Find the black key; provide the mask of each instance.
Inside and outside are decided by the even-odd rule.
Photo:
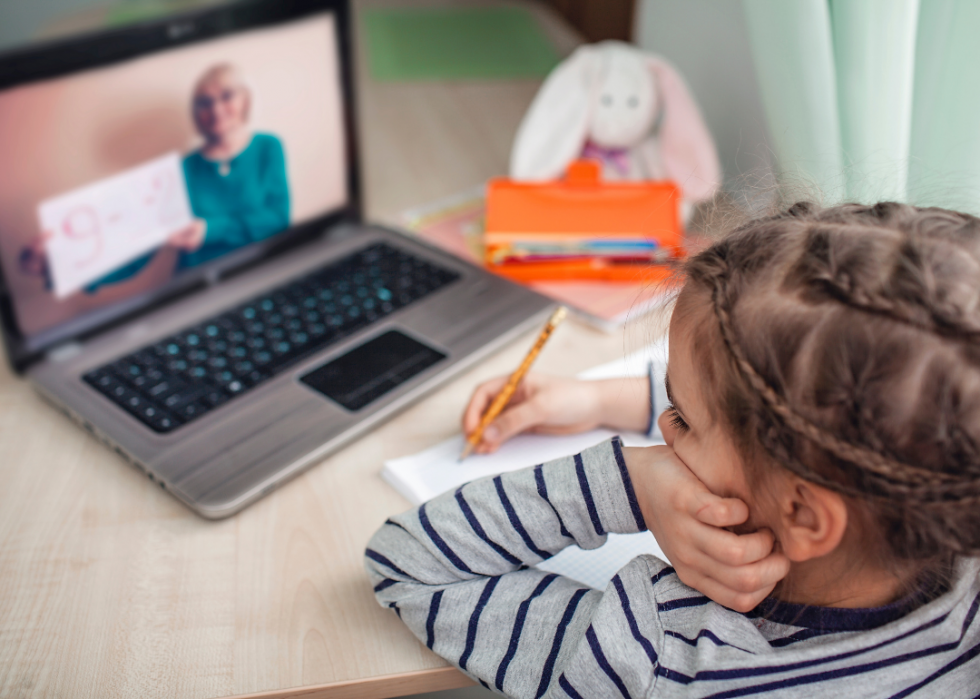
[[[186,384],[171,377],[164,380],[146,389],[146,393],[153,399],[161,400],[174,393],[176,393],[186,388]]]
[[[249,385],[253,386],[268,378],[267,374],[259,370],[254,370],[241,379]]]
[[[227,401],[229,397],[225,392],[217,388],[206,388],[201,398],[201,401],[212,408],[220,405]]]
[[[144,349],[132,355],[132,360],[146,367],[156,366],[157,362],[157,354],[151,349]]]
[[[85,378],[88,382],[102,391],[106,393],[110,392],[115,386],[119,385],[119,380],[109,373],[103,370],[88,374]]]
[[[187,361],[183,359],[176,359],[168,362],[167,367],[171,372],[176,373],[181,373],[187,370],[188,366],[189,366]]]
[[[185,420],[191,420],[203,414],[208,411],[208,407],[196,402],[190,402],[174,410],[175,413]]]
[[[238,362],[233,365],[233,370],[237,376],[241,377],[249,374],[255,369],[255,365],[250,361],[247,360]]]
[[[188,361],[194,364],[199,364],[205,362],[211,355],[205,350],[201,349],[197,349],[189,352],[187,356]]]
[[[123,405],[130,395],[137,395],[132,391],[120,383],[118,383],[111,387],[108,393],[115,401],[121,405]]]
[[[156,369],[151,369],[146,371],[143,375],[134,378],[129,382],[135,387],[144,391],[150,387],[160,382],[163,378],[163,373]]]
[[[178,410],[187,404],[192,403],[201,398],[206,391],[206,387],[200,386],[186,387],[182,390],[171,393],[162,401],[164,406],[169,409]]]
[[[112,366],[114,370],[121,378],[130,381],[144,373],[144,367],[140,364],[127,359],[115,362]]]
[[[165,433],[174,429],[180,425],[180,422],[172,416],[162,411],[156,410],[150,415],[143,415],[139,416],[144,422],[157,432]]]
[[[146,400],[140,396],[135,391],[128,391],[121,398],[121,404],[127,409],[139,415],[142,414],[143,410],[148,407],[152,407]]]

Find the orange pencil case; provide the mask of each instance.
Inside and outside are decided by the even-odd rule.
[[[683,256],[683,232],[680,215],[680,190],[670,181],[606,182],[601,180],[599,163],[581,159],[570,165],[563,179],[544,183],[517,182],[506,178],[493,179],[488,184],[486,197],[485,260],[489,270],[520,282],[570,280],[598,280],[636,283],[666,276],[668,269],[661,263]]]

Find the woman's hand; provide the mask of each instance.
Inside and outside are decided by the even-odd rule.
[[[206,222],[200,219],[195,219],[189,226],[173,234],[168,238],[167,243],[171,246],[185,252],[192,252],[200,248],[204,241],[206,233]]]
[[[739,535],[725,529],[745,523],[750,513],[745,503],[737,498],[721,498],[711,493],[668,446],[657,446],[645,448],[624,448],[623,452],[641,511],[648,527],[671,562],[681,581],[722,605],[746,613],[763,600],[789,571],[789,561],[777,548],[772,533],[768,530]]]
[[[18,267],[24,275],[46,278],[49,272],[48,267],[48,259],[46,249],[46,242],[52,237],[50,232],[44,231],[21,249],[18,258]]]

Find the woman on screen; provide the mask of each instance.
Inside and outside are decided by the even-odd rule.
[[[205,144],[184,158],[183,167],[192,209],[198,220],[177,242],[184,249],[179,262],[180,267],[191,267],[215,258],[249,243],[264,239],[287,228],[290,220],[290,201],[283,146],[275,135],[252,132],[249,126],[252,95],[239,71],[231,64],[219,64],[206,71],[196,85],[192,100],[192,119]]]
[[[288,228],[290,220],[290,198],[283,145],[277,136],[252,131],[249,124],[253,98],[251,91],[239,70],[231,64],[223,63],[209,68],[197,81],[191,99],[191,117],[204,144],[183,158],[182,165],[191,207],[195,220],[191,226],[171,236],[167,245],[156,252],[133,261],[91,284],[85,291],[93,293],[104,286],[150,275],[151,269],[165,265],[178,272],[208,262],[236,249],[267,238]],[[40,239],[20,253],[20,268],[24,273],[48,276],[43,244]]]

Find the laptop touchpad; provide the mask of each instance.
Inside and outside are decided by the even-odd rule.
[[[397,331],[392,330],[370,340],[301,377],[301,381],[351,411],[359,410],[424,370],[446,358],[445,354],[429,347]]]

